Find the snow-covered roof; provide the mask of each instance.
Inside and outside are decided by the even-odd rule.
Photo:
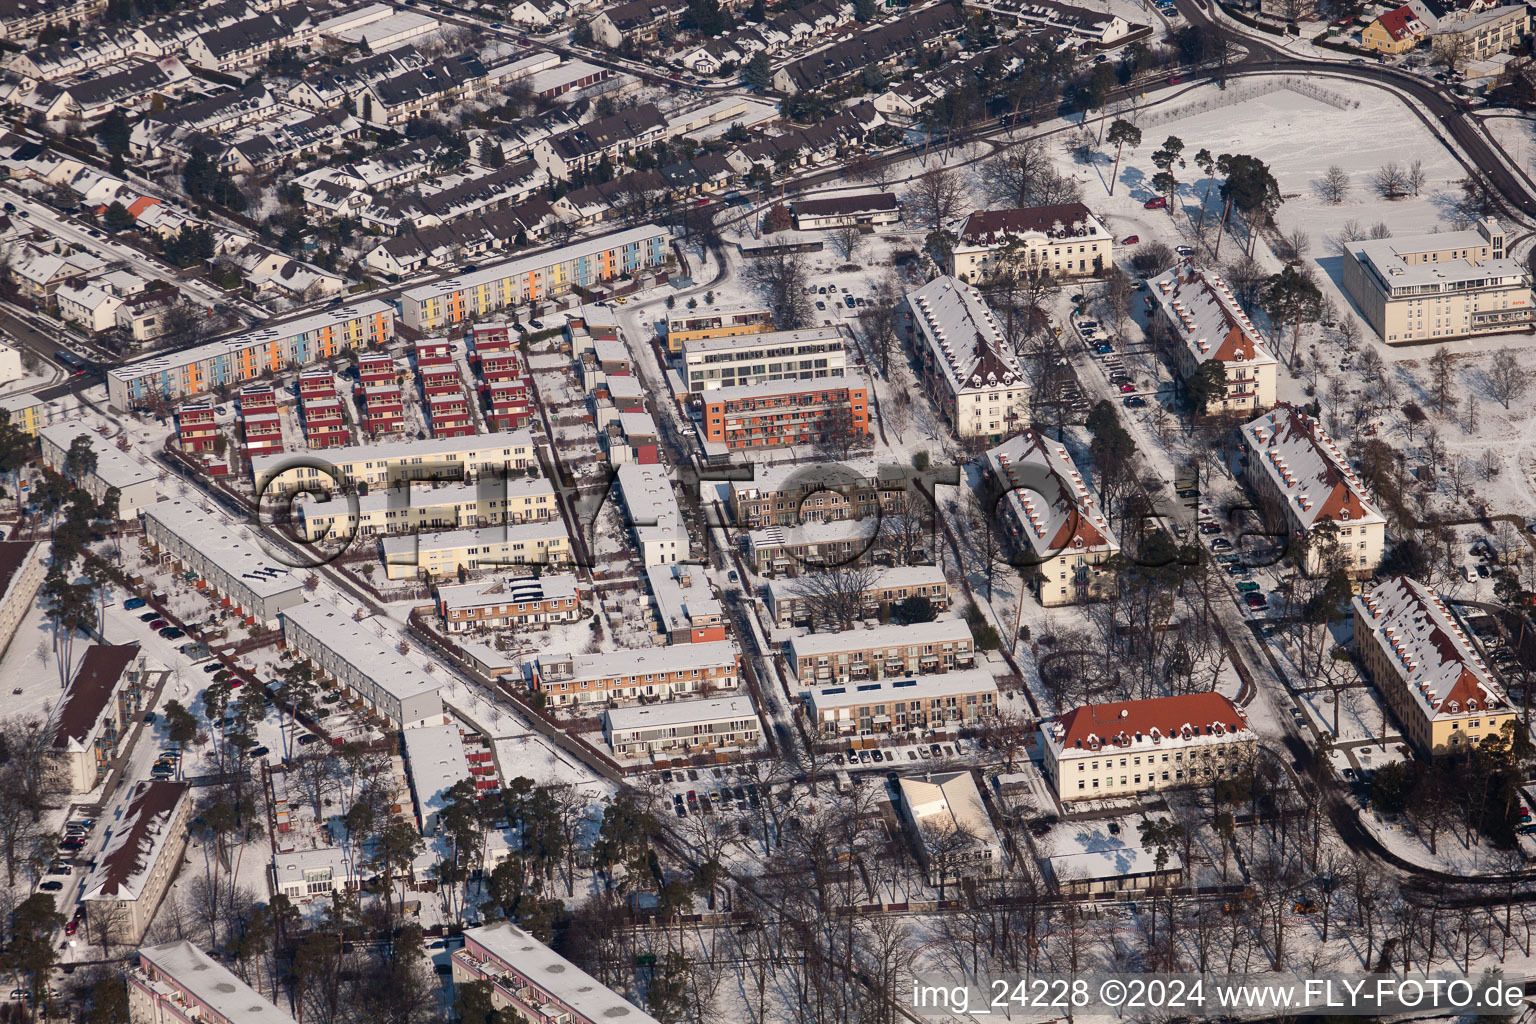
[[[854,650],[936,644],[959,644],[968,642],[973,638],[969,627],[963,620],[951,618],[921,623],[900,624],[892,623],[871,628],[808,634],[793,638],[790,642],[791,654],[797,662],[801,658]]]
[[[310,636],[394,698],[403,702],[421,694],[438,691],[442,683],[428,675],[414,663],[404,659],[396,648],[399,637],[390,625],[384,625],[384,636],[375,632],[384,620],[366,619],[360,623],[326,602],[310,602],[285,609],[282,613],[285,627],[290,623]]]
[[[1151,750],[1173,746],[1205,745],[1252,738],[1245,715],[1226,697],[1214,691],[1156,698],[1085,705],[1041,724],[1045,743],[1060,757],[1096,756],[1107,750],[1116,753]]]
[[[1306,530],[1323,520],[1376,523],[1386,522],[1370,501],[1363,486],[1339,448],[1322,426],[1299,408],[1284,402],[1241,429],[1251,447],[1250,467],[1257,462],[1286,501],[1290,513]]]
[[[477,945],[497,960],[516,971],[549,997],[553,997],[583,1019],[611,1024],[659,1024],[654,1018],[607,988],[596,979],[509,921],[465,930],[464,937],[470,946],[457,952],[455,956],[468,957]],[[550,1019],[556,1018],[555,1007],[551,1007]]]
[[[120,450],[78,420],[52,424],[41,429],[39,433],[43,440],[66,455],[75,439],[81,436],[87,436],[97,460],[94,475],[105,485],[125,492],[131,486],[156,481],[157,473],[131,455]]]
[[[1120,548],[1085,477],[1078,469],[1063,444],[1029,429],[986,452],[988,464],[995,476],[1008,488],[1005,501],[1036,556],[1049,558],[1068,553],[1091,554],[1114,553]]]
[[[809,343],[842,342],[841,330],[836,327],[815,327],[803,329],[708,338],[690,339],[683,343],[685,358],[701,355],[732,353],[762,349],[781,349]]]
[[[129,901],[138,899],[166,844],[176,833],[172,830],[183,804],[191,799],[191,785],[185,781],[150,780],[137,782],[127,801],[121,818],[98,858],[95,867],[84,883],[81,899],[88,901]]]
[[[579,581],[572,572],[531,577],[507,577],[460,584],[440,584],[437,589],[438,599],[446,610],[473,608],[544,601],[558,601],[578,597],[580,590]]]
[[[695,618],[723,615],[722,606],[710,587],[702,565],[687,563],[671,563],[651,566],[646,569],[646,575],[664,627],[668,631],[689,628]]]
[[[716,405],[739,401],[754,402],[765,399],[816,392],[837,391],[868,388],[868,379],[862,374],[851,370],[809,380],[785,379],[749,384],[715,388],[702,393],[701,400],[707,405]]]
[[[717,722],[738,721],[756,718],[756,711],[749,697],[733,697],[698,700],[680,700],[633,707],[608,709],[605,713],[610,731],[616,732],[647,728],[678,727]]]
[[[1122,844],[1116,840],[1114,844],[1053,855],[1047,858],[1048,871],[1057,884],[1079,881],[1086,882],[1109,880],[1152,874],[1158,870],[1156,855],[1139,847]],[[1181,870],[1182,862],[1176,852],[1169,851],[1162,868],[1165,873]]]
[[[294,1024],[292,1017],[265,999],[228,969],[189,941],[181,940],[160,945],[142,948],[138,952],[141,966],[158,976],[151,984],[167,984],[180,990],[216,1015],[217,1019],[235,1024]]]
[[[749,548],[754,551],[767,548],[790,547],[811,544],[835,543],[875,538],[877,523],[873,517],[859,520],[812,521],[792,526],[770,526],[749,531],[747,535]]]
[[[1409,577],[1397,575],[1354,599],[1354,607],[1373,640],[1396,662],[1396,668],[1412,699],[1428,719],[1461,717],[1510,708],[1508,698],[1441,599],[1431,589]]]
[[[829,710],[897,700],[919,700],[982,693],[997,694],[996,682],[990,671],[983,669],[962,669],[939,674],[907,678],[890,677],[880,680],[809,688],[806,692],[808,700],[818,714]]]
[[[555,494],[552,482],[541,477],[508,476],[504,478],[490,478],[468,483],[450,483],[433,487],[422,481],[408,489],[396,488],[376,489],[357,497],[358,514],[363,515],[395,509],[414,509],[421,515],[430,509],[472,507],[478,502],[498,502]],[[350,500],[334,497],[328,501],[316,501],[313,494],[305,491],[295,502],[300,518],[322,516],[345,516],[350,514]]]
[[[1277,362],[1222,278],[1213,272],[1196,269],[1193,260],[1186,260],[1150,282],[1150,294],[1183,345],[1189,349],[1197,363],[1212,359],[1231,364],[1252,364]]]
[[[291,567],[274,563],[246,531],[246,527],[230,523],[219,513],[204,510],[198,503],[185,499],[172,499],[148,505],[140,511],[143,518],[154,523],[179,539],[191,550],[199,553],[210,564],[216,566],[259,598],[268,599],[299,592],[304,583]]]
[[[883,464],[868,458],[834,462],[752,464],[753,475],[751,479],[734,479],[730,481],[731,490],[739,497],[755,498],[759,495],[781,492],[792,485],[799,490],[847,487],[855,481],[862,483],[878,480],[887,481],[894,486],[905,487],[907,469],[897,464]]]
[[[667,230],[652,223],[623,231],[579,241],[564,247],[521,257],[409,289],[402,294],[405,300],[418,303],[487,285],[493,285],[507,278],[519,279],[547,267],[578,259],[595,257],[608,250],[621,251],[626,247],[639,244],[654,237],[668,237]]]
[[[675,540],[686,546],[688,536],[671,482],[663,467],[630,462],[621,465],[617,473],[617,483],[630,524],[641,542]]]
[[[429,825],[446,805],[444,794],[449,788],[471,777],[459,727],[454,724],[412,727],[402,732],[407,765],[423,822]]]
[[[902,800],[920,832],[933,831],[942,834],[958,833],[969,836],[980,843],[1000,849],[1001,845],[972,774],[968,770],[900,778],[898,783]]]
[[[529,456],[532,451],[532,435],[526,428],[502,433],[461,437],[450,437],[420,440],[405,440],[330,448],[319,454],[326,462],[339,468],[360,463],[366,468],[384,468],[388,463],[411,459],[453,461],[468,463],[483,461],[499,452]],[[268,474],[293,468],[294,455],[287,453],[253,457],[251,461],[253,477],[260,482]],[[328,480],[321,477],[321,484],[329,484]]]
[[[569,538],[563,518],[558,517],[521,523],[509,523],[479,528],[389,536],[381,538],[381,546],[386,563],[404,565],[415,564],[414,560],[422,551],[442,551],[473,547],[494,547],[518,543],[534,543]]]
[[[906,566],[876,567],[867,592],[904,587],[933,586],[946,584],[946,578],[941,568],[934,565],[908,565]],[[805,596],[805,583],[800,577],[775,578],[768,581],[767,588],[775,605],[787,600],[794,600]]]
[[[737,656],[736,646],[728,640],[639,649],[628,649],[572,655],[541,654],[536,660],[544,680],[557,682],[612,679],[620,677],[675,673],[691,669],[735,667]],[[570,664],[569,674],[563,671],[563,664]]]
[[[933,354],[933,362],[942,369],[951,393],[999,388],[1023,387],[1024,381],[1019,366],[992,312],[976,289],[954,277],[942,276],[906,295],[907,302],[920,335]]]

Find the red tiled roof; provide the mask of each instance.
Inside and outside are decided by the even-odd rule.
[[[1083,706],[1056,718],[1063,728],[1062,745],[1064,749],[1087,748],[1091,736],[1104,744],[1123,733],[1134,741],[1139,733],[1144,739],[1155,729],[1162,736],[1180,735],[1187,725],[1196,736],[1210,735],[1210,727],[1218,723],[1227,731],[1246,729],[1246,719],[1240,710],[1226,697],[1213,691],[1179,696],[1107,703]]]
[[[1377,20],[1395,42],[1415,37],[1422,28],[1422,24],[1413,10],[1405,5],[1380,16]]]

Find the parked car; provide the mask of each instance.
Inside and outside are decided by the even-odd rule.
[[[1256,610],[1267,607],[1267,598],[1261,593],[1248,593],[1243,595],[1243,599],[1250,608]]]
[[[1144,204],[1144,208],[1149,209],[1162,209],[1166,207],[1167,201],[1165,197],[1159,196],[1148,200]]]
[[[1184,76],[1177,74],[1173,74],[1168,77],[1167,81],[1169,85],[1174,85],[1181,84],[1184,80]],[[1158,5],[1160,9],[1165,10],[1169,9],[1173,6],[1171,5]]]
[[[1238,592],[1243,594],[1256,592],[1260,590],[1260,586],[1257,582],[1251,581],[1242,581],[1237,584],[1236,588]]]
[[[151,622],[158,618],[160,614],[156,611],[150,611],[140,615],[140,621],[145,622]]]
[[[300,745],[309,745],[319,741],[321,737],[311,734],[306,734],[299,737],[297,741]]]
[[[145,723],[150,724],[155,724],[157,720],[157,715],[154,711],[145,712],[144,719]]]
[[[1186,244],[1187,245],[1180,245],[1175,247],[1175,253],[1181,257],[1189,257],[1194,255],[1195,251],[1193,247]]]
[[[147,603],[145,599],[140,597],[132,597],[125,601],[123,607],[128,610],[132,610],[144,607]]]
[[[203,670],[206,674],[211,674],[220,671],[223,667],[221,663],[214,661],[205,666]]]
[[[1129,393],[1135,391],[1135,385],[1128,382],[1119,385],[1119,391],[1122,393]]]
[[[1133,395],[1124,399],[1123,404],[1129,408],[1138,408],[1145,407],[1147,403],[1144,397]]]
[[[167,640],[174,640],[183,638],[185,635],[184,631],[174,626],[168,626],[159,630],[160,635]]]
[[[1225,550],[1232,548],[1232,542],[1224,537],[1216,537],[1211,542],[1210,546],[1212,550]]]
[[[63,883],[59,881],[50,879],[41,883],[39,887],[42,891],[51,892],[57,892],[63,889]]]
[[[1134,246],[1139,244],[1139,235],[1133,235],[1135,234],[1124,237],[1119,243],[1121,246]]]

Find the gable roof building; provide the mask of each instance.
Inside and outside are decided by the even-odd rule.
[[[187,842],[193,800],[190,782],[152,780],[138,782],[125,800],[115,828],[83,884],[80,898],[86,909],[93,935],[109,935],[113,941],[131,945],[141,941],[178,867]]]
[[[1022,415],[1027,391],[1023,374],[990,309],[975,288],[954,277],[944,275],[905,295],[915,331],[920,335],[925,384],[958,437],[985,437],[996,441],[1012,431]]]
[[[1202,363],[1213,359],[1223,365],[1226,383],[1221,393],[1206,399],[1205,414],[1262,411],[1275,405],[1279,363],[1223,280],[1217,273],[1196,268],[1192,260],[1187,260],[1149,282],[1151,298],[1158,313],[1158,322],[1168,339],[1181,376],[1187,381]]]
[[[1088,276],[1100,272],[1112,263],[1113,239],[1106,227],[1081,203],[972,212],[967,219],[950,254],[948,272],[963,281],[979,283],[993,274],[1001,262],[1000,254],[1007,254],[1007,261],[1017,273],[1048,273],[1056,277]]]

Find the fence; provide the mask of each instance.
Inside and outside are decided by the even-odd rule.
[[[1218,94],[1177,106],[1154,109],[1142,116],[1138,125],[1143,128],[1178,120],[1198,114],[1229,107],[1236,104],[1282,91],[1290,91],[1343,110],[1359,109],[1359,101],[1328,90],[1303,79],[1279,76],[1272,78],[1265,78],[1230,87]]]

